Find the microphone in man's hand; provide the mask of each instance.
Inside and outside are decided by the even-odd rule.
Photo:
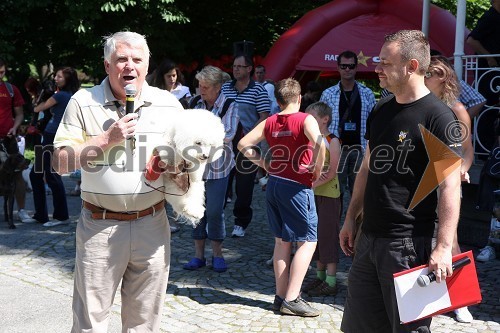
[[[422,275],[418,277],[417,282],[420,287],[425,287],[429,285],[432,282],[436,281],[436,276],[434,272],[431,272],[426,275]],[[471,261],[469,257],[465,257],[463,258],[458,260],[452,263],[452,271],[454,271],[470,263],[471,263]]]
[[[137,91],[136,87],[132,84],[129,84],[125,86],[126,101],[126,114],[133,113],[134,111],[134,101]]]

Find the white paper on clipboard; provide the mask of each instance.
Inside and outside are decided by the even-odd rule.
[[[440,310],[451,306],[451,302],[448,291],[447,285],[444,281],[440,283],[434,282],[425,287],[418,286],[417,280],[419,276],[428,274],[428,266],[419,270],[412,271],[406,274],[401,275],[394,278],[394,282],[399,314],[401,322],[406,323],[420,319]]]

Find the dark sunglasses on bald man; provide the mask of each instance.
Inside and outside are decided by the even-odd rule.
[[[356,65],[357,64],[339,64],[339,68],[343,70],[347,69],[348,68],[352,70],[353,69],[355,69]]]

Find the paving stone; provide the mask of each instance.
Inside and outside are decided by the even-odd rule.
[[[224,273],[217,273],[206,267],[196,271],[186,271],[181,268],[194,254],[194,245],[191,236],[192,226],[181,223],[179,232],[172,235],[170,276],[161,325],[162,332],[309,332],[322,333],[339,332],[345,299],[348,273],[352,260],[342,255],[338,267],[337,280],[340,287],[337,297],[320,297],[307,300],[323,312],[319,317],[307,318],[281,315],[270,310],[275,291],[273,269],[264,263],[272,256],[273,240],[266,220],[264,193],[257,186],[254,193],[254,218],[243,238],[226,238],[223,244],[225,259],[230,268]],[[0,273],[69,296],[73,293],[73,279],[76,223],[47,228],[39,224],[27,224],[18,223],[15,231],[0,226]],[[500,333],[500,302],[499,298],[500,274],[500,260],[495,260],[485,263],[476,263],[483,299],[481,304],[469,308],[475,319],[473,323],[467,324],[457,323],[452,315],[443,315],[435,317],[431,328],[433,332],[444,333],[458,332],[469,333]],[[80,198],[67,196],[71,221],[77,220],[81,207]],[[226,207],[226,232],[229,236],[233,228],[232,203]],[[120,312],[121,295],[118,290],[112,309],[116,313]],[[33,210],[32,196],[28,194],[26,207],[29,211]],[[71,190],[75,183],[63,176],[67,189]],[[209,243],[205,250],[209,264],[212,256]],[[310,269],[306,278],[314,278],[314,269]]]

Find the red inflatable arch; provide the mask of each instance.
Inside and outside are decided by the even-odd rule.
[[[317,78],[320,74],[325,75],[334,75],[336,71],[336,56],[345,50],[351,50],[358,54],[359,61],[358,72],[361,77],[375,77],[374,69],[378,60],[378,55],[386,34],[403,29],[421,29],[422,19],[422,0],[336,0],[307,13],[279,38],[268,53],[263,62],[266,67],[267,76],[271,79],[278,80],[288,77],[295,77],[303,81]],[[455,30],[456,20],[452,14],[432,4],[430,9],[429,36],[431,48],[438,50],[445,56],[452,56],[454,51]]]

